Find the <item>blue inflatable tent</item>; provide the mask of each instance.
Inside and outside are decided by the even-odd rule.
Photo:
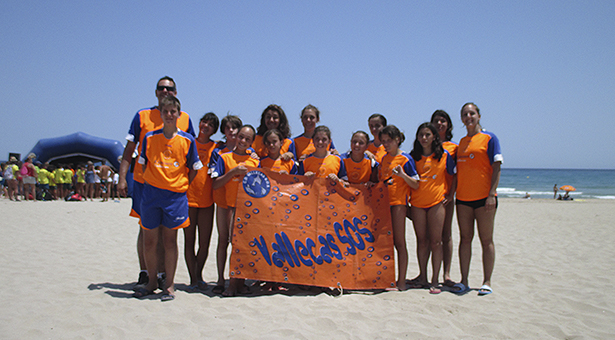
[[[60,163],[67,164],[71,163],[75,164],[84,163],[91,161],[95,163],[103,161],[110,165],[117,170],[119,170],[124,147],[119,141],[92,136],[82,132],[78,132],[73,134],[61,137],[41,139],[26,156],[32,153],[35,155],[35,161],[39,161],[42,163],[48,162],[52,164],[56,164]],[[129,196],[132,191],[132,173],[128,173],[127,177]]]
[[[52,163],[84,163],[88,161],[98,162],[103,160],[118,170],[123,152],[124,146],[118,141],[92,136],[82,132],[78,132],[70,135],[54,138],[41,139],[28,154],[33,153],[38,161],[43,163],[47,162]]]

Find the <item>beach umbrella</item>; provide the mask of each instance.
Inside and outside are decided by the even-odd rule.
[[[576,191],[576,188],[572,187],[574,186],[569,185],[565,185],[559,188],[559,189],[567,192],[574,191]]]

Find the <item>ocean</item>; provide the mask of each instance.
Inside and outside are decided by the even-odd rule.
[[[500,180],[497,191],[499,197],[524,197],[528,192],[532,198],[553,198],[553,187],[556,183],[558,188],[564,185],[571,185],[576,188],[576,191],[570,192],[570,196],[575,199],[615,199],[615,170],[599,170],[567,169],[512,169],[502,168]],[[558,195],[565,193],[559,190]]]

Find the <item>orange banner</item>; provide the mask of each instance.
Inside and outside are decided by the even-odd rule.
[[[235,218],[233,227],[230,277],[326,287],[341,287],[345,289],[382,289],[395,287],[395,266],[388,194],[387,188],[381,183],[371,188],[360,185],[352,185],[347,188],[326,179],[316,178],[309,180],[303,176],[281,174],[264,169],[250,168],[238,190]]]

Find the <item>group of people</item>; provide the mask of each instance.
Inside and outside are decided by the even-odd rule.
[[[120,175],[103,161],[101,165],[95,165],[90,161],[84,164],[52,164],[35,161],[36,156],[30,153],[23,163],[12,156],[7,163],[2,163],[1,168],[2,185],[3,193],[8,200],[20,201],[19,197],[26,201],[48,200],[56,200],[79,201],[89,199],[101,198],[103,202],[113,197],[119,202],[120,198],[117,186]]]
[[[324,178],[346,185],[350,183],[370,186],[377,182],[386,182],[389,194],[393,238],[398,257],[397,289],[425,288],[434,294],[442,292],[439,278],[442,267],[444,284],[454,293],[465,294],[470,290],[468,278],[475,220],[483,252],[483,282],[478,295],[486,295],[492,292],[491,279],[495,258],[493,232],[497,201],[496,192],[503,160],[498,139],[495,135],[482,129],[480,111],[475,103],[465,103],[461,109],[461,119],[468,132],[457,145],[451,141],[453,125],[450,116],[444,111],[438,110],[432,114],[430,121],[422,124],[417,129],[412,151],[408,154],[400,148],[406,137],[380,113],[368,117],[369,134],[363,131],[354,132],[350,139],[350,151],[340,154],[333,144],[329,127],[318,125],[321,112],[313,105],[305,106],[300,117],[305,132],[292,139],[286,114],[278,104],[269,105],[261,114],[260,124],[257,128],[243,123],[239,117],[229,114],[220,121],[214,113],[207,113],[200,119],[197,136],[187,113],[182,112],[174,79],[165,76],[158,81],[155,93],[159,105],[137,112],[131,124],[120,170],[118,189],[124,193],[127,186],[126,179],[135,149],[139,152],[138,165],[134,167],[133,203],[131,215],[139,218],[141,228],[137,242],[141,270],[134,295],[139,299],[162,289],[162,301],[174,300],[174,277],[178,259],[177,230],[184,229],[186,264],[189,272],[191,289],[206,289],[202,273],[208,255],[215,209],[218,234],[217,259],[218,280],[212,292],[228,296],[242,294],[248,289],[241,279],[232,279],[226,288],[224,274],[238,185],[250,166],[268,168],[278,172]],[[416,237],[419,275],[411,280],[406,280],[408,261],[405,224],[407,217],[412,220]],[[451,229],[455,206],[460,233],[459,253],[461,281],[452,281],[450,271],[453,249]],[[210,139],[220,128],[225,140],[217,142]],[[278,283],[261,283],[268,289],[280,288]],[[428,279],[428,264],[431,256],[432,276]]]

